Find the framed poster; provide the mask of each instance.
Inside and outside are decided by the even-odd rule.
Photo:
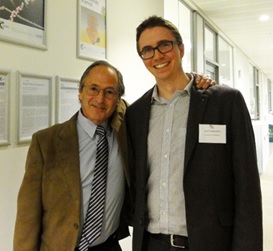
[[[97,60],[100,59],[106,59],[106,0],[78,0],[78,6],[77,39],[77,53],[80,58]]]
[[[0,146],[6,145],[10,145],[9,138],[9,77],[10,73],[7,71],[0,70],[0,122],[1,120],[0,127]]]
[[[41,49],[47,49],[46,40],[46,0],[0,0],[0,40],[13,43],[18,44],[24,45]]]
[[[56,109],[57,107],[56,116],[56,121],[59,123],[63,122],[71,118],[72,114],[73,115],[79,110],[80,106],[78,94],[79,82],[80,81],[75,79],[63,78],[58,76],[56,77],[57,87],[57,92],[56,90],[57,96],[57,104]]]
[[[49,127],[51,124],[52,106],[52,77],[35,75],[33,74],[23,74],[17,71],[18,87],[18,120],[18,143],[29,142],[33,133],[37,131]]]

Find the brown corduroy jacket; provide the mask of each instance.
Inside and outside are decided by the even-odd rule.
[[[65,122],[40,131],[33,135],[26,162],[26,168],[25,173],[18,197],[18,203],[14,237],[14,251],[63,251],[74,251],[79,233],[80,228],[81,210],[81,188],[78,139],[77,126],[77,118],[78,112],[71,119]],[[124,121],[124,116],[126,108],[125,102],[121,101],[111,119],[111,127],[117,134],[118,142],[122,152],[124,163],[124,172],[127,183],[127,188],[130,186],[127,156],[127,150],[126,127]],[[125,204],[121,216],[119,231],[118,232],[119,238],[123,238],[129,235],[128,229],[127,219],[124,213],[126,210],[128,200],[125,199]]]

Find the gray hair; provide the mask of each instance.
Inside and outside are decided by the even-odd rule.
[[[98,66],[104,66],[108,67],[112,69],[116,72],[118,80],[118,87],[119,97],[123,96],[125,92],[125,87],[123,81],[123,77],[120,71],[115,67],[111,64],[106,61],[102,60],[98,60],[100,61],[96,61],[89,66],[85,71],[82,76],[80,82],[79,89],[80,93],[82,91],[84,86],[84,82],[87,76],[92,69]]]

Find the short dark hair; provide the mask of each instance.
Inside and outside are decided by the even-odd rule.
[[[164,18],[153,15],[146,19],[137,27],[136,32],[136,40],[137,50],[139,53],[139,49],[138,45],[139,39],[143,31],[149,28],[159,27],[163,27],[166,28],[171,31],[179,45],[183,43],[182,37],[177,27],[172,23]]]
[[[100,61],[96,61],[89,66],[85,71],[82,76],[80,80],[79,91],[82,91],[84,86],[84,82],[87,76],[92,69],[98,66],[103,66],[108,67],[112,69],[116,72],[118,80],[118,87],[119,97],[123,96],[125,92],[125,87],[123,81],[123,77],[121,73],[118,69],[108,62],[103,60],[98,60]]]

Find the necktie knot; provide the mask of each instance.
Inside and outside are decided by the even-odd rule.
[[[96,129],[96,134],[97,134],[101,137],[106,135],[106,131],[104,127],[100,125],[98,125]]]

